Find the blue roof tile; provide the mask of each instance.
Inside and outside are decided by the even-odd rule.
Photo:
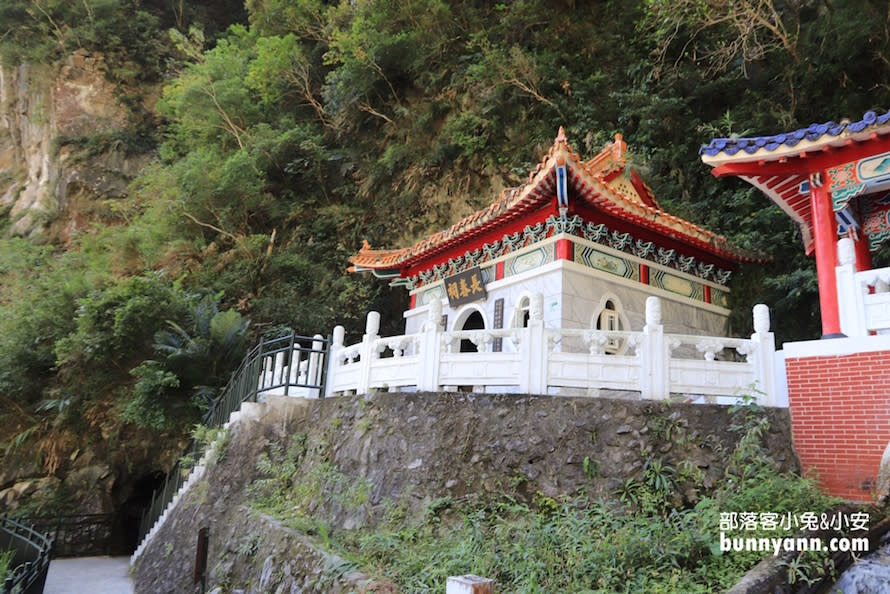
[[[890,120],[890,110],[880,115],[873,111],[867,111],[860,120],[855,122],[844,122],[838,123],[831,121],[823,123],[814,123],[807,127],[796,130],[768,136],[723,138],[713,138],[709,144],[701,146],[699,153],[704,155],[715,156],[722,152],[731,156],[742,150],[749,154],[753,154],[762,147],[771,152],[783,145],[788,146],[796,146],[801,140],[816,141],[825,136],[838,136],[846,130],[855,133],[861,132],[870,126],[887,124]]]

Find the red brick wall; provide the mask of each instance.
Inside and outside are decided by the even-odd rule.
[[[855,501],[871,501],[883,452],[890,438],[890,350],[847,355],[792,358],[786,359],[789,399],[794,443],[805,473],[815,472],[827,493]]]

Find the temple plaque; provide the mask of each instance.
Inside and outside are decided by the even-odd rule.
[[[467,303],[486,299],[487,295],[483,281],[481,270],[479,267],[474,267],[467,270],[446,278],[444,282],[450,308],[455,308]]]

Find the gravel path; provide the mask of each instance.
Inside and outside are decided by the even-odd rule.
[[[132,582],[129,576],[129,557],[86,557],[85,558],[55,559],[51,561],[43,594],[133,594],[134,590]]]

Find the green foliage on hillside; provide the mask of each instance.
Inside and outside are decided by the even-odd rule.
[[[200,22],[208,34],[215,33],[236,19],[245,16],[242,0],[200,0],[190,2],[158,0],[7,0],[0,4],[0,60],[6,65],[24,63],[48,65],[56,60],[62,60],[78,49],[105,54],[110,67],[108,75],[112,81],[132,86],[158,80],[168,67],[164,62],[173,58],[172,47],[164,41],[167,29],[174,27],[182,28],[193,22]]]
[[[666,209],[724,234],[735,244],[773,257],[771,265],[743,268],[733,283],[733,335],[750,332],[750,307],[758,301],[771,305],[779,340],[816,337],[819,333],[815,273],[791,221],[759,193],[735,179],[714,180],[698,157],[698,147],[715,135],[776,132],[828,119],[857,118],[866,110],[890,103],[890,40],[886,5],[876,0],[805,0],[797,3],[639,0],[494,2],[265,0],[187,2],[152,0],[16,0],[0,4],[0,56],[4,63],[30,60],[48,65],[79,49],[106,54],[110,78],[127,88],[124,105],[148,105],[132,95],[140,84],[163,84],[163,94],[151,113],[134,119],[141,147],[157,147],[153,162],[139,176],[126,200],[91,205],[87,230],[39,246],[20,239],[2,239],[0,254],[0,388],[7,442],[35,427],[64,426],[38,409],[49,401],[68,404],[47,408],[75,429],[143,423],[155,427],[186,426],[195,413],[194,388],[222,383],[234,357],[227,354],[204,380],[191,376],[178,357],[191,352],[202,362],[213,336],[197,332],[189,310],[208,295],[218,295],[219,323],[247,334],[246,342],[273,327],[286,326],[305,334],[325,333],[337,323],[359,332],[365,310],[377,308],[395,331],[405,297],[372,279],[346,273],[347,260],[366,237],[373,245],[406,245],[491,202],[503,187],[520,184],[563,125],[575,150],[589,156],[620,131],[640,169]],[[91,154],[115,145],[115,138],[78,139]]]

